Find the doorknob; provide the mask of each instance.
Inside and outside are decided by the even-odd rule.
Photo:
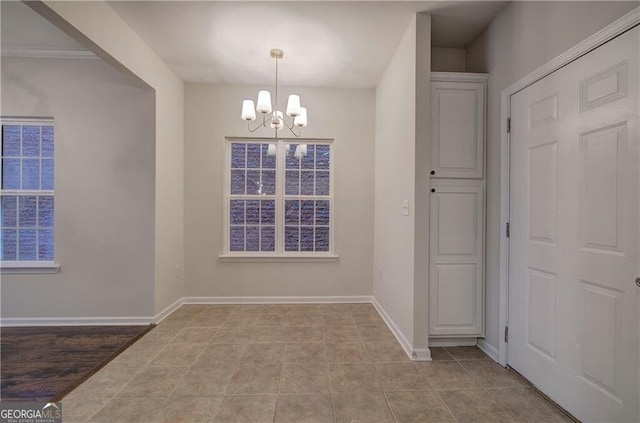
[[[637,277],[635,281],[636,285],[640,287],[640,277]]]

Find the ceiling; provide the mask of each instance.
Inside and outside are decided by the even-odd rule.
[[[274,75],[274,60],[269,57],[269,49],[276,48],[284,49],[284,58],[279,62],[280,82],[284,85],[347,87],[375,87],[384,72],[414,14],[422,10],[432,14],[432,46],[465,48],[509,2],[505,1],[286,1],[282,2],[264,1],[110,1],[108,5],[184,80],[190,82],[241,84],[272,84]],[[83,50],[82,46],[20,2],[2,2],[2,49]]]

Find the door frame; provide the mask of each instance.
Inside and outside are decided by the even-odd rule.
[[[508,325],[509,251],[510,253],[509,239],[506,234],[506,227],[510,219],[509,211],[510,205],[510,133],[508,133],[507,122],[511,115],[511,96],[540,80],[564,66],[615,38],[640,23],[640,7],[637,7],[612,23],[509,86],[501,91],[500,142],[500,236],[499,307],[499,330],[498,361],[502,366],[507,366],[507,349],[508,345],[505,339],[505,329]]]

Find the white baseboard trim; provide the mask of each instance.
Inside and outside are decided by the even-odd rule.
[[[325,303],[372,303],[372,296],[283,296],[279,297],[273,296],[248,296],[246,297],[185,297],[182,299],[184,304],[302,304]]]
[[[5,327],[22,327],[45,326],[117,326],[140,325],[147,325],[155,323],[154,317],[80,317],[76,318],[4,318],[0,319],[0,326]]]
[[[184,302],[185,297],[181,297],[173,303],[168,306],[163,310],[155,316],[155,323],[159,323],[180,307]]]
[[[431,353],[430,349],[426,348],[422,349],[414,349],[411,357],[413,361],[432,361]]]
[[[378,301],[373,296],[371,302],[402,347],[409,358],[414,361],[431,361],[431,354],[429,348],[421,349],[416,349],[414,350],[412,346],[390,316]]]
[[[490,344],[484,339],[478,339],[477,346],[480,349],[484,352],[492,359],[497,362],[499,362],[499,355],[498,351],[494,346]]]
[[[435,337],[429,339],[429,345],[435,347],[443,347],[466,346],[476,346],[478,342],[478,339],[474,337],[472,338],[439,338]]]

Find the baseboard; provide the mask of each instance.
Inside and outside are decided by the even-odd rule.
[[[442,347],[465,346],[476,346],[478,342],[478,338],[474,337],[470,338],[463,338],[465,337],[457,338],[439,338],[435,337],[433,338],[429,338],[429,345],[435,347]]]
[[[478,339],[477,342],[477,347],[487,354],[490,358],[497,362],[499,362],[499,355],[498,351],[494,346],[490,344],[484,339]]]
[[[147,325],[155,323],[154,317],[79,317],[77,318],[4,318],[0,319],[0,326],[5,327],[22,327],[45,326],[122,326]]]
[[[185,297],[182,299],[184,304],[286,304],[341,303],[372,303],[372,297],[368,296],[282,296],[278,297],[274,296],[249,296],[245,297]]]
[[[168,306],[163,310],[155,316],[155,323],[159,323],[180,307],[184,302],[185,297],[181,297],[173,303]]]
[[[402,347],[409,358],[414,361],[431,361],[431,354],[429,348],[421,349],[414,349],[402,332],[397,326],[393,320],[379,302],[373,297],[371,302]]]

